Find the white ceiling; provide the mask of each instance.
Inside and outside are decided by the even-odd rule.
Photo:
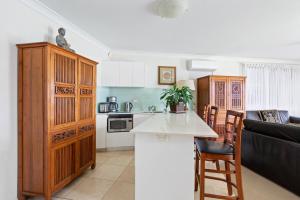
[[[300,0],[190,0],[190,11],[185,15],[176,19],[163,19],[153,14],[151,8],[154,0],[39,0],[49,7],[111,48],[117,50],[127,50],[190,54],[202,54],[225,56],[234,56],[268,58],[287,59],[300,60]]]

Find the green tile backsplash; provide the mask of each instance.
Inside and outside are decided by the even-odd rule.
[[[119,106],[121,106],[120,109],[122,112],[124,109],[124,102],[128,101],[132,102],[134,106],[133,111],[137,112],[142,111],[147,111],[149,106],[153,105],[157,107],[157,110],[161,111],[163,110],[165,106],[161,100],[160,101],[160,96],[163,90],[159,88],[141,88],[111,87],[98,87],[97,90],[97,103],[101,102],[105,102],[107,96],[116,96],[118,99]]]

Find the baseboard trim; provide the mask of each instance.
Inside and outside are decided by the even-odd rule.
[[[98,152],[102,152],[115,151],[131,151],[135,149],[133,146],[125,146],[123,147],[116,147],[100,148],[96,148],[97,153]]]

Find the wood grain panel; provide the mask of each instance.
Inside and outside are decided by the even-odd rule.
[[[54,115],[54,119],[55,125],[65,124],[66,123],[75,122],[75,98],[73,97],[55,97],[55,103],[54,108],[55,110]]]
[[[93,159],[93,135],[88,137],[87,137],[80,140],[80,168],[85,167],[85,165],[90,163]]]
[[[39,193],[43,193],[43,141],[44,137],[43,122],[43,79],[42,81],[43,73],[43,48],[28,48],[23,51],[23,98],[23,135],[27,137],[23,137],[23,191],[29,191]]]
[[[54,72],[55,82],[62,83],[64,83],[75,84],[76,72],[75,60],[71,58],[64,55],[58,54],[59,53],[54,53]]]
[[[70,144],[54,150],[53,155],[54,177],[54,185],[56,185],[62,182],[66,179],[71,177],[76,174],[75,173],[75,165],[76,160],[75,156],[76,150],[76,146],[75,142]]]
[[[93,104],[94,102],[93,97],[80,97],[80,113],[79,111],[80,120],[93,119],[94,114],[95,112]]]
[[[89,86],[93,86],[94,82],[94,66],[89,64],[85,62],[80,61],[80,84],[83,85]]]

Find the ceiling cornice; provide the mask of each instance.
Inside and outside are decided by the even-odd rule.
[[[71,22],[44,4],[37,0],[19,0],[28,7],[36,11],[42,15],[46,17],[57,24],[71,30],[79,36],[83,38],[88,41],[93,43],[100,48],[105,50],[105,51],[109,52],[110,48],[95,38],[85,31],[80,28],[76,25]]]
[[[165,57],[181,59],[199,59],[215,61],[240,62],[238,63],[276,63],[293,64],[300,65],[300,60],[279,59],[265,58],[259,58],[241,57],[227,56],[211,55],[191,54],[186,54],[166,53],[152,52],[140,51],[136,51],[120,49],[112,49],[111,52],[112,55],[117,54],[142,56]]]

